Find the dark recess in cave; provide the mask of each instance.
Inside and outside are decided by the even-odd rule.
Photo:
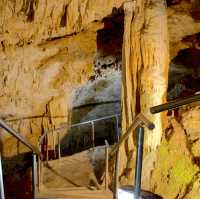
[[[182,50],[181,50],[176,57],[172,60],[169,71],[169,75],[168,94],[168,100],[171,100],[192,95],[199,91],[200,91],[200,50],[195,48],[190,48]]]
[[[61,19],[60,25],[61,27],[65,27],[67,24],[67,19],[66,18],[67,14],[67,10],[68,6],[65,6],[64,11],[64,13]]]
[[[191,0],[192,5],[191,12],[192,17],[197,21],[200,21],[200,1],[198,0]]]
[[[101,75],[101,71],[106,69],[109,68],[113,68],[116,70],[121,70],[122,50],[123,39],[124,27],[124,14],[123,9],[113,9],[113,10],[112,14],[108,16],[103,19],[104,27],[103,29],[102,29],[97,32],[97,50],[98,54],[94,62],[95,71],[95,75],[90,78],[90,80],[94,80],[96,77]],[[107,60],[106,64],[102,64],[98,59],[105,59],[103,58],[107,59]]]
[[[17,156],[7,157],[3,157],[3,160],[4,182],[6,199],[32,199],[32,181],[31,183],[32,178],[31,174],[32,170],[32,155],[29,151],[28,153],[24,153],[16,155]]]
[[[178,4],[183,0],[166,0],[167,6],[170,6]]]
[[[104,28],[98,31],[97,34],[97,44],[98,52],[99,52],[104,56],[112,54],[112,55],[121,56],[123,39],[124,25],[124,13],[120,12],[118,13],[116,13],[103,19],[104,27]]]

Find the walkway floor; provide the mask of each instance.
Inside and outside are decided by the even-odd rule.
[[[42,191],[38,194],[38,199],[112,199],[112,191],[105,191],[103,186],[101,190],[97,190],[97,186],[99,188],[98,183],[96,185],[97,180],[94,174],[93,167],[91,161],[91,154],[89,151],[85,151],[71,156],[61,158],[60,160],[49,161],[48,165],[43,168],[43,184]],[[93,190],[86,187],[91,187],[91,183],[96,186]]]
[[[53,189],[47,189],[38,194],[38,199],[112,199],[112,192],[108,191],[106,192],[103,190],[90,190],[86,188],[82,187],[81,188],[79,188],[81,187],[77,188],[69,189],[71,188]]]

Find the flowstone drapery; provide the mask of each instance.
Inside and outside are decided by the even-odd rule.
[[[135,116],[140,112],[144,113],[151,121],[155,123],[156,127],[151,133],[146,132],[146,150],[155,150],[160,143],[163,127],[163,115],[160,114],[152,116],[149,111],[150,107],[164,102],[166,95],[167,85],[168,69],[169,55],[168,40],[167,21],[166,6],[163,0],[139,0],[137,1],[129,1],[124,4],[125,19],[123,49],[123,64],[122,107],[122,132],[126,131],[133,121]],[[125,183],[129,182],[132,183],[133,171],[133,163],[132,159],[134,150],[134,138],[129,138],[120,152],[121,162],[121,181]]]

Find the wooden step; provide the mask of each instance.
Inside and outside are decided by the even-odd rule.
[[[43,182],[44,186],[49,188],[64,187],[72,187],[85,186],[85,187],[89,186],[91,181],[93,180],[95,176],[91,162],[87,153],[88,152],[81,152],[81,153],[66,157],[64,157],[59,160],[57,160],[49,161],[48,166],[44,166],[43,169]]]
[[[97,190],[90,190],[84,187],[78,187],[77,189],[73,188],[58,188],[52,189],[54,188],[48,189],[46,189],[42,191],[38,194],[38,199],[112,199],[112,193],[111,191]]]

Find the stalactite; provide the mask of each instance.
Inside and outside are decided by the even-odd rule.
[[[156,127],[153,132],[148,132],[146,129],[146,149],[150,151],[156,149],[160,142],[163,128],[162,127],[163,123],[162,119],[163,115],[151,115],[149,109],[150,107],[164,102],[166,94],[167,88],[168,64],[168,44],[167,23],[166,8],[164,0],[138,0],[136,1],[129,1],[124,4],[125,20],[123,51],[123,73],[122,116],[122,130],[124,133],[133,121],[135,116],[140,112],[144,113],[145,115],[155,123]],[[134,139],[129,138],[125,145],[125,147],[121,149],[121,167],[122,177],[124,174],[126,178],[122,178],[122,183],[132,183],[133,171],[133,163]]]

